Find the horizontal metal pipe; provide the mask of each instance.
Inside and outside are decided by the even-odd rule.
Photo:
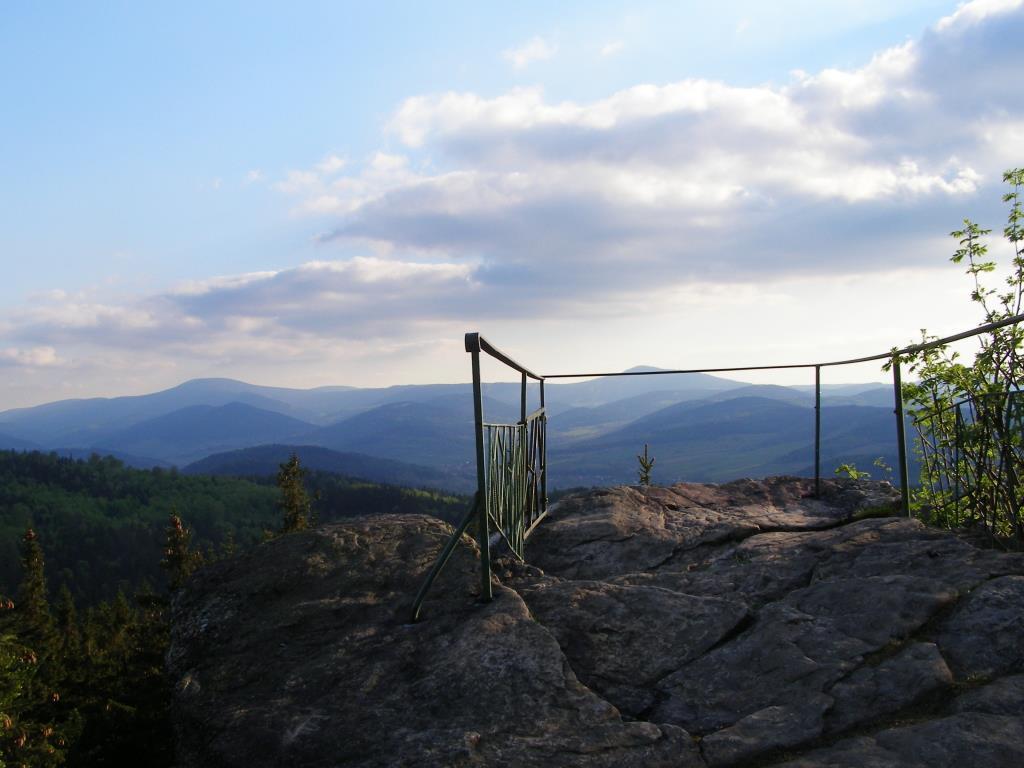
[[[1011,325],[1024,322],[1024,313],[1000,321],[984,325],[973,329],[925,343],[910,346],[900,349],[857,358],[836,361],[779,365],[768,365],[648,371],[561,374],[546,374],[542,379],[659,375],[702,373],[714,373],[825,367],[855,364],[892,358],[894,354],[899,355],[913,354]]]
[[[473,332],[465,334],[465,348],[467,352],[482,351],[486,353],[517,371],[537,381],[543,381],[543,377],[531,371],[517,362],[507,355],[496,348],[477,332]]]
[[[512,423],[503,423],[485,422],[484,427],[495,427],[512,428],[521,426],[524,424],[528,424],[546,414],[546,408],[539,408],[527,416],[525,420]]]

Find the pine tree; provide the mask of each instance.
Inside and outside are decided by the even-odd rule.
[[[56,607],[56,623],[58,643],[65,665],[76,659],[81,650],[81,635],[76,606],[71,592],[66,583],[63,583],[59,592]]]
[[[22,577],[16,609],[21,638],[38,651],[48,651],[54,637],[54,624],[48,601],[45,577],[43,552],[33,528],[29,527],[23,537],[21,549]]]
[[[311,509],[311,503],[304,486],[305,471],[301,466],[296,454],[292,453],[288,461],[280,465],[276,481],[281,494],[279,504],[283,514],[281,533],[286,533],[305,529],[309,526]]]
[[[185,527],[180,517],[176,513],[171,513],[165,535],[164,557],[159,564],[167,571],[169,588],[173,591],[181,587],[190,574],[200,565],[202,560],[201,555],[191,550],[191,530]]]
[[[17,602],[0,599],[0,608],[5,615],[0,623],[0,717],[0,766],[9,759],[16,765],[29,765],[47,768],[64,764],[67,748],[76,735],[70,718],[76,714],[72,712],[64,719],[59,712],[63,669],[47,595],[43,551],[31,526],[23,536],[21,550],[22,578]]]

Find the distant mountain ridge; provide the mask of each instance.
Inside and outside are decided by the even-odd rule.
[[[283,446],[306,446],[316,454],[323,468],[385,482],[466,490],[466,478],[475,476],[472,398],[469,384],[407,385],[383,388],[323,387],[305,390],[258,386],[228,379],[198,379],[151,395],[58,402],[0,413],[0,446],[21,450],[57,450],[84,457],[93,451],[123,457],[133,466],[175,466],[226,474],[230,465],[266,466]],[[549,488],[633,481],[635,452],[648,442],[657,460],[656,481],[732,479],[739,475],[802,471],[811,459],[807,447],[813,439],[813,391],[803,387],[752,385],[704,374],[607,377],[571,383],[547,382],[546,395],[549,417]],[[882,385],[839,385],[823,389],[825,457],[893,455],[891,389]],[[520,418],[520,385],[500,382],[484,385],[484,421],[510,423]],[[530,387],[529,411],[538,406],[537,387]],[[361,473],[342,469],[355,465]]]

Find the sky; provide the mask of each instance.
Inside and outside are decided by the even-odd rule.
[[[638,364],[683,368],[814,362],[878,353],[930,333],[950,334],[980,323],[963,270],[948,262],[956,243],[948,236],[966,216],[999,233],[1006,219],[1001,172],[1024,164],[1024,0],[855,0],[704,3],[635,1],[574,3],[382,2],[7,3],[0,13],[0,410],[66,398],[146,393],[198,377],[228,377],[277,386],[367,386],[468,380],[463,333],[476,331],[532,369],[543,374],[622,370]],[[885,377],[873,370],[828,374],[838,381]],[[991,253],[1005,262],[1008,251],[996,236]],[[804,382],[806,370],[778,381]],[[496,364],[485,374],[507,379]]]

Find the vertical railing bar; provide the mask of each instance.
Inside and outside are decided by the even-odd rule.
[[[547,494],[546,471],[546,423],[545,382],[542,378],[539,383],[540,395],[540,408],[545,409],[543,415],[539,418],[542,420],[541,431],[540,457],[541,469],[541,498],[539,503],[541,511],[546,512],[548,503]]]
[[[520,421],[525,423],[527,414],[527,375],[524,373],[521,374],[521,402]]]
[[[488,493],[484,449],[484,426],[480,364],[480,345],[478,336],[472,339],[467,335],[467,345],[471,354],[473,385],[475,434],[478,488],[481,498],[488,499]],[[488,503],[481,505],[478,517],[478,540],[481,562],[481,601],[488,602],[492,599],[488,515]]]
[[[959,489],[959,475],[961,475],[961,444],[964,438],[964,415],[961,409],[961,403],[957,402],[953,410],[953,481],[955,484],[955,489],[953,493],[953,508],[956,512],[956,518],[959,519],[959,512],[961,492]]]
[[[821,366],[816,364],[815,369],[815,458],[814,462],[815,470],[815,497],[820,499],[821,495],[820,480],[821,482],[820,462],[821,422]]]
[[[903,402],[900,363],[898,355],[893,355],[892,360],[894,395],[894,412],[896,417],[898,462],[901,481],[901,500],[903,515],[910,517],[909,488]]]

